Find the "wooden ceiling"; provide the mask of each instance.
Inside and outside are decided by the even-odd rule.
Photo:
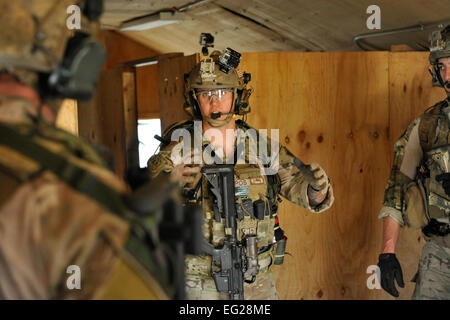
[[[123,31],[123,34],[136,40],[161,53],[174,52],[182,52],[189,54],[200,51],[199,36],[201,32],[209,32],[215,36],[215,48],[222,49],[229,47],[241,52],[318,51],[352,51],[361,50],[353,41],[354,37],[360,34],[414,26],[419,24],[430,25],[450,21],[450,0],[275,0],[228,0],[224,1],[164,0],[105,0],[105,11],[101,21],[104,29],[117,29],[121,22],[134,18],[155,13],[162,10],[181,10],[187,16],[182,22],[142,31]],[[379,49],[387,49],[396,44],[406,44],[417,51],[428,45],[427,39],[430,30],[366,40]],[[377,4],[381,10],[381,30],[367,30],[366,21],[370,14],[366,13],[367,6]]]

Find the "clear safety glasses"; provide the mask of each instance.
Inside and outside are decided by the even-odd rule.
[[[209,100],[209,102],[212,102],[213,97],[215,96],[218,101],[220,101],[224,98],[229,97],[233,94],[234,89],[215,89],[213,90],[200,90],[196,91],[196,94],[197,98],[204,100]]]

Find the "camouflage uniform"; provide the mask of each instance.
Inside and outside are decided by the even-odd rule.
[[[0,298],[5,299],[142,298],[168,298],[162,288],[140,264],[135,243],[139,241],[130,229],[131,212],[126,211],[120,198],[128,193],[127,187],[110,171],[94,149],[84,141],[37,119],[37,110],[27,100],[0,95],[0,125],[13,131],[53,154],[60,156],[68,165],[63,168],[49,168],[27,155],[21,147],[1,139],[0,146]],[[65,286],[68,275],[65,270],[71,265],[79,266],[81,271],[81,290],[70,290]],[[95,198],[102,183],[109,191],[108,200]],[[125,279],[129,283],[125,288],[122,283]],[[76,167],[82,171],[69,171]],[[61,169],[59,175],[55,169]]]
[[[380,220],[388,216],[403,226],[411,226],[410,219],[406,213],[408,208],[406,198],[407,192],[412,183],[418,180],[423,184],[425,203],[423,215],[425,223],[433,219],[445,224],[449,224],[450,202],[441,184],[436,181],[435,177],[444,172],[449,172],[449,130],[450,110],[448,99],[437,104],[413,121],[395,144],[394,149],[394,162],[385,192],[383,206],[379,215]],[[450,299],[450,233],[445,236],[431,235],[423,235],[426,241],[419,264],[419,269],[415,279],[417,285],[412,299]]]
[[[0,299],[84,299],[97,298],[164,299],[172,292],[163,290],[168,283],[168,277],[159,269],[161,258],[158,239],[150,236],[155,234],[156,221],[154,217],[140,217],[126,208],[124,199],[129,193],[127,186],[107,168],[105,163],[92,146],[81,139],[54,127],[50,107],[56,112],[61,102],[44,89],[46,82],[38,83],[38,78],[49,74],[62,64],[64,49],[73,38],[66,26],[66,11],[71,2],[59,0],[33,1],[12,1],[0,0],[0,23],[2,27],[0,38]],[[77,65],[89,66],[93,76],[95,67],[100,69],[101,55],[94,55],[97,61],[92,60],[92,50]],[[81,288],[69,289],[70,266],[77,266],[74,276],[81,275]],[[64,83],[74,84],[71,73]],[[90,41],[91,48],[99,48],[100,44]],[[158,283],[151,275],[158,274]],[[84,78],[83,86],[89,81]],[[83,39],[91,39],[85,34]]]
[[[271,269],[276,258],[283,258],[274,256],[276,248],[283,236],[276,213],[277,207],[276,201],[280,195],[297,204],[313,212],[318,213],[328,209],[334,201],[333,192],[330,184],[326,198],[322,203],[312,206],[309,202],[307,192],[308,184],[294,163],[295,157],[283,146],[278,146],[278,151],[273,153],[278,156],[279,164],[275,175],[264,175],[263,162],[258,156],[259,152],[258,135],[249,134],[252,129],[244,121],[236,120],[237,135],[234,162],[235,166],[235,185],[236,209],[245,211],[243,220],[237,219],[237,228],[238,240],[242,240],[247,234],[257,234],[258,260],[259,270],[253,283],[244,282],[244,299],[279,299]],[[207,255],[194,256],[190,255],[186,257],[186,291],[188,299],[227,299],[229,294],[218,292],[211,274],[211,256]],[[191,199],[202,204],[204,216],[203,236],[212,244],[220,247],[225,238],[224,218],[216,221],[210,205],[211,198],[204,177]],[[151,177],[155,177],[162,173],[169,173],[175,165],[179,164],[183,155],[179,155],[177,148],[181,150],[183,145],[183,139],[162,145],[159,153],[151,157],[148,163]],[[212,148],[210,143],[203,134],[200,139],[203,157],[203,163],[211,164],[216,157],[215,163],[225,163],[230,164],[230,160],[220,157],[219,151]],[[247,199],[265,201],[264,219],[257,219],[246,212],[244,203]],[[165,136],[165,141],[170,141],[172,133],[177,129],[187,130],[192,138],[191,147],[195,150],[194,121],[188,121],[169,128]],[[267,155],[271,155],[271,141],[265,137],[260,137],[264,142],[261,146],[267,146]],[[242,159],[238,154],[239,150],[246,150]]]

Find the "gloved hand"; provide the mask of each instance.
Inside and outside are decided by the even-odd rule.
[[[309,165],[303,166],[300,170],[305,179],[313,189],[313,190],[326,192],[329,184],[328,178],[325,172],[320,166],[320,165],[316,163],[312,163]]]
[[[436,181],[441,182],[441,183],[446,194],[450,197],[450,173],[443,173],[436,176]]]
[[[384,290],[390,294],[395,297],[400,296],[395,286],[394,279],[396,280],[398,285],[402,288],[404,288],[404,284],[401,266],[394,253],[384,253],[379,255],[379,260],[378,265],[380,269],[381,277],[381,286]]]
[[[175,166],[172,171],[170,175],[170,179],[174,182],[178,182],[179,186],[183,187],[187,185],[192,187],[196,185],[200,179],[202,175],[201,174],[201,166],[191,166],[183,164],[178,164],[180,165]]]

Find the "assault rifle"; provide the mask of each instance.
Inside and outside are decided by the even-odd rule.
[[[228,292],[231,300],[240,300],[244,299],[244,289],[243,285],[246,260],[245,248],[242,244],[238,242],[236,228],[237,230],[236,222],[237,214],[235,204],[234,165],[216,165],[203,167],[201,171],[211,186],[210,190],[214,194],[213,209],[216,214],[219,213],[225,220],[225,230],[226,238],[221,248],[215,248],[212,244],[208,243],[204,240],[202,244],[202,248],[204,252],[212,256],[212,273],[216,287],[219,292]]]

